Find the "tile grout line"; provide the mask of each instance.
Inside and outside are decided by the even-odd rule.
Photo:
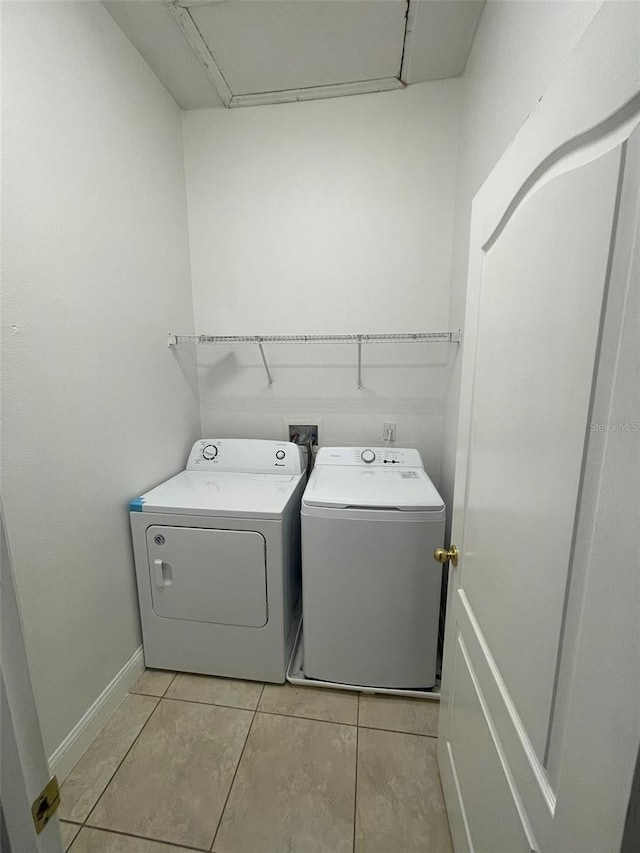
[[[437,734],[430,734],[402,729],[397,729],[385,728],[378,726],[366,725],[359,723],[359,703],[358,701],[357,723],[351,723],[340,720],[329,720],[316,717],[312,717],[281,711],[273,711],[262,709],[258,707],[254,709],[236,705],[228,705],[216,702],[205,702],[197,700],[165,696],[162,698],[168,701],[175,701],[210,706],[222,707],[233,710],[245,710],[263,714],[297,719],[301,719],[314,722],[321,722],[354,727],[358,726],[364,728],[379,731],[384,731],[402,734],[406,734],[437,739]],[[264,684],[258,701],[259,703],[266,684]]]
[[[192,700],[181,698],[164,696],[163,698],[169,701],[178,701],[193,704],[200,704],[208,706],[222,707],[233,710],[244,710],[269,715],[286,717],[289,718],[302,719],[314,722],[321,722],[354,727],[358,724],[334,720],[328,720],[315,717],[308,717],[300,715],[278,711],[270,711],[262,709],[258,707],[254,709],[238,706],[227,705],[219,703],[209,702],[202,702],[198,700]],[[262,692],[259,699],[260,702]]]
[[[157,703],[124,755],[102,790],[98,798],[83,821],[83,826],[87,824],[98,805],[112,781],[136,743],[160,705],[163,697],[146,697],[157,699]]]
[[[378,726],[362,725],[360,723],[359,728],[361,728],[376,731],[380,731],[400,734],[409,735],[437,740],[438,735],[432,735],[419,732],[398,729],[382,728]]]
[[[156,694],[148,692],[146,693],[143,691],[135,689],[136,685],[133,686],[129,691],[129,695],[141,695],[159,699],[165,698],[167,692],[170,688],[179,673],[178,672],[174,672],[168,685],[161,694]]]
[[[109,833],[113,835],[139,839],[151,842],[155,845],[160,844],[177,848],[180,850],[188,850],[197,853],[209,853],[208,848],[194,847],[189,845],[161,839],[153,838],[149,836],[139,835],[126,831],[116,830],[98,826],[89,825],[85,825],[85,828]],[[73,853],[70,847],[68,853]],[[75,837],[74,844],[78,836]]]
[[[209,850],[212,853],[217,837],[227,806],[235,781],[251,732],[258,710],[259,705],[266,685],[263,683],[256,705],[243,747],[239,756],[233,776],[225,800]]]
[[[217,707],[221,707],[233,710],[255,711],[257,709],[255,708],[237,705],[232,705],[216,702],[207,702],[191,699],[187,699],[179,697],[167,696],[166,695],[161,698],[167,701],[183,702],[191,704],[196,704],[210,707],[214,706]],[[258,699],[259,702],[262,695],[262,689]]]
[[[178,672],[174,672],[174,674],[162,695],[161,699],[162,698],[165,698],[168,691],[170,689],[178,675]]]
[[[232,710],[244,710],[256,713],[299,719],[315,722],[322,722],[353,727],[357,726],[368,729],[430,738],[437,739],[437,734],[431,734],[403,729],[395,729],[359,723],[359,705],[360,695],[358,699],[357,722],[353,723],[337,720],[330,720],[282,711],[272,711],[259,708],[248,708],[244,706],[223,704],[219,702],[207,702],[179,697],[172,697],[165,694],[161,697],[149,696],[149,698],[159,698],[169,701],[183,702],[208,706],[223,707]],[[266,684],[262,684],[258,705],[261,700]],[[139,695],[150,695],[148,694],[135,694]]]
[[[321,719],[317,717],[308,717],[287,713],[257,709],[257,713],[272,716],[276,716],[291,719],[298,719],[312,722],[323,723],[331,725],[337,725],[346,726],[352,728],[357,728],[357,723],[350,723],[334,720]]]
[[[60,832],[61,839],[62,843],[62,849],[63,853],[71,853],[71,849],[77,839],[82,828],[82,826],[70,821],[63,821],[59,818],[59,824],[64,822],[69,823],[77,827],[77,830],[70,843],[69,843],[67,847],[62,839],[62,833]]]

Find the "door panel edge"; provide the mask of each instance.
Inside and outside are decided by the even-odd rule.
[[[458,743],[460,764],[458,768],[452,742],[447,744],[456,791],[469,840],[470,849],[478,853],[541,853],[536,841],[503,745],[498,734],[472,661],[462,636],[458,634],[456,649],[456,711],[452,723],[452,739]],[[486,774],[484,784],[490,784],[493,792],[493,813],[473,800],[473,795],[465,804],[465,761],[467,780],[474,778],[478,767],[482,766]],[[464,748],[464,737],[472,739],[466,745],[472,749]],[[481,839],[483,831],[486,843]]]
[[[496,729],[496,733],[511,759],[510,765],[516,785],[520,791],[529,811],[529,818],[534,826],[545,825],[555,812],[556,796],[549,783],[544,769],[527,737],[524,727],[511,700],[496,663],[493,659],[464,594],[461,590],[459,596],[460,600],[459,611],[460,633],[464,639],[465,649],[470,662],[477,672],[484,688],[483,696],[488,713]]]

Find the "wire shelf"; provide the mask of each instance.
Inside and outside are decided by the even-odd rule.
[[[415,343],[424,342],[461,344],[461,330],[456,331],[401,333],[363,334],[291,335],[243,335],[221,336],[201,334],[197,335],[179,335],[169,332],[167,339],[168,347],[175,347],[181,345],[254,345],[258,346],[267,376],[269,385],[273,385],[273,378],[270,371],[264,349],[264,344],[338,344],[351,343],[357,345],[357,388],[362,389],[362,343]]]
[[[351,343],[418,342],[423,341],[460,343],[460,331],[457,332],[427,332],[405,333],[370,334],[274,335],[244,335],[222,336],[201,334],[197,335],[178,335],[170,333],[168,343],[170,347],[181,344],[225,344],[229,345],[243,344],[316,343]]]

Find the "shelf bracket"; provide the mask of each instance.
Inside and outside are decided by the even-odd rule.
[[[273,386],[273,379],[271,374],[269,368],[263,346],[262,338],[258,337],[257,336],[256,341],[260,352],[267,377],[269,386]]]
[[[362,389],[362,335],[358,335],[357,338],[357,389],[360,390]]]
[[[167,345],[169,348],[177,345],[177,335],[174,334],[170,332],[167,332]]]

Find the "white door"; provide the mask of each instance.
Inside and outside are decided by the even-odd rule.
[[[62,849],[57,818],[53,815],[39,835],[35,830],[32,815],[32,805],[49,781],[49,773],[34,701],[24,646],[22,630],[3,516],[0,506],[0,566],[2,677],[1,682],[1,745],[0,792],[3,822],[1,846],[4,853],[5,844],[12,853],[61,853]]]
[[[606,3],[565,67],[474,200],[452,540],[461,553],[457,568],[451,568],[440,721],[439,760],[456,853],[619,853],[640,736],[640,527],[638,516],[640,473],[640,416],[638,339],[640,146],[640,5]]]

